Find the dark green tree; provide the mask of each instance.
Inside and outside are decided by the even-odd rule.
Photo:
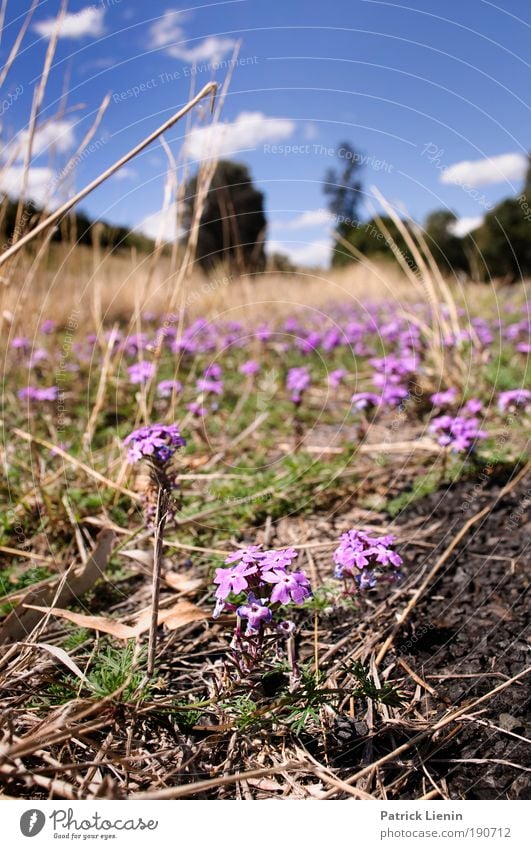
[[[222,261],[239,273],[255,273],[263,270],[265,266],[265,242],[266,222],[263,193],[255,188],[248,167],[240,163],[222,160],[217,165],[206,199],[200,222],[196,258],[205,269],[211,269]],[[197,175],[187,183],[184,201],[184,224],[186,229],[190,227],[197,196]]]
[[[438,210],[429,214],[424,225],[424,234],[428,247],[442,271],[449,274],[459,271],[470,272],[470,264],[466,253],[464,240],[452,233],[452,226],[457,220],[456,214],[448,210]]]
[[[372,219],[366,222],[358,222],[357,225],[353,225],[343,234],[343,238],[358,251],[373,261],[380,261],[397,262],[400,254],[413,271],[416,266],[410,251],[399,229],[391,218],[383,216],[381,220],[386,232],[380,226],[376,219]],[[342,266],[356,260],[355,254],[351,253],[346,245],[338,243],[334,250],[332,261],[333,266]]]
[[[362,200],[362,184],[360,178],[361,166],[361,154],[348,142],[344,142],[337,147],[337,165],[327,169],[324,179],[323,191],[327,199],[327,206],[334,219],[335,232],[344,239],[350,240],[352,230],[357,228],[359,223],[359,212]],[[337,242],[332,251],[332,266],[342,265],[353,261],[354,257],[344,249],[340,249]]]

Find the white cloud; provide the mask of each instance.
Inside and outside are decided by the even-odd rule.
[[[445,169],[440,178],[441,183],[474,186],[479,186],[514,180],[519,180],[524,177],[528,164],[528,157],[521,153],[508,153],[481,160],[459,162]]]
[[[119,181],[130,180],[136,179],[138,175],[134,169],[127,167],[123,167],[114,174],[114,179]]]
[[[50,121],[39,127],[34,134],[32,148],[32,157],[35,158],[47,152],[64,153],[71,149],[75,143],[74,122],[65,120],[63,121]],[[29,140],[29,131],[25,129],[16,134],[0,152],[0,159],[13,159],[17,161],[24,161],[26,150]]]
[[[153,49],[164,48],[167,55],[180,59],[191,64],[202,63],[216,64],[220,62],[226,55],[234,49],[236,41],[230,38],[214,36],[210,36],[203,41],[191,47],[186,46],[187,39],[181,25],[186,18],[186,13],[173,9],[168,9],[149,29],[149,47]],[[183,42],[178,45],[174,42]]]
[[[40,206],[44,205],[49,200],[49,196],[53,185],[54,177],[52,170],[46,167],[35,167],[28,170],[28,175],[26,193],[26,197],[30,199]],[[13,198],[18,198],[21,194],[24,183],[24,166],[15,165],[0,172],[0,191],[4,192]]]
[[[209,126],[192,130],[186,141],[186,153],[190,158],[201,159],[208,157],[229,157],[244,149],[254,149],[258,144],[276,141],[290,137],[295,129],[295,123],[289,119],[268,117],[261,112],[241,112],[234,122]]]
[[[482,216],[477,216],[475,217],[463,217],[449,224],[448,229],[451,234],[460,238],[461,238],[474,230],[480,226],[484,220]]]
[[[285,230],[293,231],[303,229],[308,227],[327,226],[331,224],[333,220],[332,214],[327,209],[318,209],[314,210],[308,210],[295,218],[285,223],[278,222],[278,226],[280,226]]]
[[[331,243],[327,240],[317,240],[302,244],[298,243],[284,243],[273,240],[267,242],[267,254],[280,253],[288,256],[292,263],[298,266],[328,266],[331,255]]]
[[[38,127],[33,137],[32,156],[36,157],[46,152],[65,153],[75,146],[74,122],[69,120],[59,120],[57,121],[50,121]],[[29,131],[25,129],[18,133],[1,152],[1,158],[8,158],[16,154],[16,158],[19,162],[24,159],[27,145],[29,141]]]
[[[105,31],[103,23],[105,9],[94,6],[88,6],[75,13],[67,13],[64,17],[60,27],[59,38],[65,38],[78,39],[88,36],[100,37]],[[57,18],[50,18],[34,24],[34,30],[42,37],[47,38],[51,37],[55,29]]]
[[[234,39],[212,36],[193,47],[188,48],[184,46],[175,45],[167,48],[166,53],[171,56],[182,59],[190,64],[201,63],[199,62],[215,65],[220,62],[229,53],[234,49],[236,42]]]
[[[160,210],[147,216],[139,223],[135,229],[153,240],[161,239],[168,242],[173,241],[176,237],[176,219],[175,208],[171,207],[165,210]]]
[[[168,9],[164,13],[149,29],[149,47],[154,49],[166,46],[178,40],[183,38],[184,33],[181,24],[185,16],[182,12],[174,9]]]

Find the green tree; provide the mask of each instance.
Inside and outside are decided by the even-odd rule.
[[[263,193],[255,188],[248,168],[244,164],[228,161],[220,161],[217,166],[206,199],[200,222],[196,258],[204,268],[211,269],[221,262],[225,262],[239,273],[263,271],[265,264],[265,242],[266,222]],[[184,201],[184,222],[186,230],[190,226],[197,195],[197,175],[187,183]]]
[[[379,261],[398,262],[398,255],[402,256],[407,264],[414,270],[416,266],[410,251],[399,229],[391,218],[384,216],[380,219],[387,233],[384,233],[376,219],[372,219],[366,222],[358,222],[342,234],[345,241],[354,247],[362,254],[373,261]],[[332,261],[333,266],[343,266],[351,262],[356,261],[356,257],[352,254],[344,244],[338,243],[334,250]]]
[[[470,272],[470,264],[466,253],[464,240],[452,233],[452,226],[458,219],[453,212],[446,210],[438,210],[429,214],[424,225],[425,236],[428,247],[442,271],[448,273],[454,273],[458,271]]]

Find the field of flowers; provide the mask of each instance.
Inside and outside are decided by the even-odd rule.
[[[250,316],[138,313],[133,322],[110,322],[89,329],[73,314],[65,322],[46,315],[24,333],[7,324],[4,336],[2,532],[0,543],[0,679],[3,735],[0,776],[9,796],[77,798],[478,798],[521,796],[525,653],[525,558],[529,548],[528,444],[531,403],[529,374],[530,322],[520,293],[504,295],[503,309],[472,312],[448,299],[444,304],[350,301],[272,311],[265,302]]]

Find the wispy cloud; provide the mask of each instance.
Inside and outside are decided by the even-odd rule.
[[[176,218],[175,209],[171,207],[166,210],[162,209],[146,216],[136,227],[135,229],[151,239],[155,240],[160,239],[167,242],[173,241],[177,237],[176,224]]]
[[[92,5],[84,8],[78,12],[72,13],[67,13],[64,17],[60,27],[59,36],[61,38],[80,39],[87,36],[99,37],[104,34],[105,30],[103,21],[105,13],[105,9]],[[36,23],[33,28],[39,35],[45,38],[50,38],[55,30],[57,18],[50,18]]]
[[[175,9],[167,9],[158,20],[153,23],[149,29],[149,46],[154,49],[164,47],[183,38],[184,32],[181,25],[186,16],[183,12]]]
[[[73,148],[75,144],[74,122],[70,120],[59,120],[57,121],[49,121],[37,128],[33,138],[32,151],[33,158],[52,151],[56,153],[65,153]],[[16,160],[20,161],[24,158],[29,139],[29,130],[22,130],[14,137],[0,153],[0,158],[9,158],[16,153]]]
[[[286,222],[276,222],[274,226],[281,227],[285,230],[294,231],[312,227],[326,227],[332,223],[333,217],[329,211],[325,209],[318,209],[314,210],[309,210]]]
[[[451,234],[460,238],[461,238],[481,226],[483,222],[483,216],[478,216],[474,217],[464,217],[460,218],[455,221],[450,223],[448,229]]]
[[[135,169],[127,167],[123,167],[114,174],[114,179],[120,181],[132,180],[138,177],[137,171]]]
[[[180,58],[191,64],[198,63],[206,63],[214,65],[219,62],[229,53],[233,50],[236,44],[235,40],[223,37],[211,36],[206,39],[195,46],[189,48],[177,45],[167,48],[166,52],[173,57]]]
[[[254,149],[258,144],[276,141],[290,137],[295,129],[295,123],[289,119],[270,117],[261,112],[243,112],[232,122],[200,128],[191,131],[186,142],[186,152],[189,157],[195,159],[202,159],[215,156],[222,157],[229,157],[241,150]]]
[[[185,32],[182,26],[187,17],[186,13],[173,9],[169,9],[150,27],[148,44],[151,49],[162,48],[167,55],[181,59],[189,64],[202,63],[216,64],[235,48],[236,40],[226,37],[210,36],[204,40],[192,46],[188,46]]]
[[[271,240],[267,244],[267,251],[269,254],[280,253],[288,256],[292,263],[299,266],[328,266],[331,254],[331,245],[329,240],[317,240],[302,244],[298,243],[284,243],[279,241]]]
[[[508,153],[480,160],[470,161],[465,160],[448,167],[441,173],[440,182],[447,184],[478,186],[508,181],[519,180],[524,177],[528,164],[527,156],[521,153]]]
[[[48,202],[51,194],[51,186],[53,185],[54,177],[52,170],[46,167],[30,167],[27,174],[26,191],[26,197],[32,200],[36,204],[41,206]],[[16,165],[0,172],[0,191],[4,192],[12,198],[19,198],[22,192],[24,184],[24,165]]]

